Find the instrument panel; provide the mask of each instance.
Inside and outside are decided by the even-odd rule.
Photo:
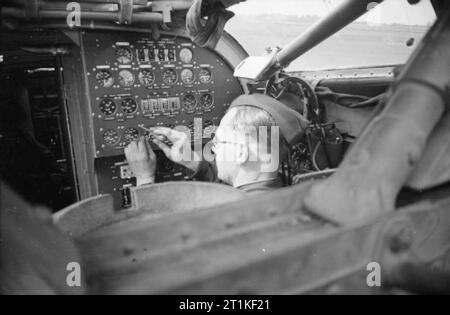
[[[233,77],[233,70],[221,56],[211,50],[198,47],[187,38],[176,36],[166,36],[155,42],[150,36],[132,33],[104,34],[86,33],[83,40],[86,53],[86,64],[90,93],[95,142],[95,154],[97,158],[121,155],[126,144],[146,133],[139,126],[147,127],[164,126],[172,128],[182,126],[189,128],[192,141],[210,138],[211,126],[217,126],[234,98],[242,94],[242,89],[238,80]]]
[[[182,127],[190,135],[193,142],[204,144],[209,141],[212,133],[234,99],[243,93],[240,82],[233,77],[233,69],[217,52],[199,47],[185,37],[164,35],[157,42],[152,39],[151,34],[124,32],[109,33],[103,32],[84,32],[82,36],[90,103],[90,109],[95,147],[95,170],[99,193],[113,195],[115,209],[130,207],[130,187],[135,184],[134,176],[126,162],[123,150],[130,142],[147,133],[139,126],[146,127],[164,126],[169,128]],[[161,182],[188,179],[184,168],[169,161],[162,152],[153,145],[157,158],[156,182]]]

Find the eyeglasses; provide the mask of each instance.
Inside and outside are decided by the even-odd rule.
[[[212,150],[214,150],[215,151],[220,144],[231,144],[246,145],[240,142],[226,141],[219,141],[215,135],[214,136],[211,142],[212,144]]]

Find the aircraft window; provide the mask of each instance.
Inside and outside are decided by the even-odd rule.
[[[436,16],[429,0],[420,2],[414,5],[409,5],[407,1],[387,0],[353,23],[343,29],[292,63],[288,69],[292,71],[307,70],[316,70],[401,64],[405,63],[415,47],[435,20]],[[343,0],[281,0],[277,1],[267,0],[249,0],[229,8],[237,15],[227,23],[226,30],[238,40],[251,55],[262,55],[267,47],[284,46],[317,21],[336,7]]]

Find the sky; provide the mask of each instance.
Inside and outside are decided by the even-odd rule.
[[[230,7],[230,10],[239,15],[281,14],[300,16],[299,17],[308,15],[323,16],[327,14],[332,8],[339,4],[342,0],[245,0],[247,1]],[[373,10],[359,19],[359,21],[366,21],[373,24],[391,24],[395,23],[409,25],[427,25],[432,23],[436,17],[429,0],[423,0],[417,4],[412,6],[408,4],[406,0],[384,0],[386,1],[379,5]]]

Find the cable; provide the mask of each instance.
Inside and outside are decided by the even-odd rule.
[[[316,160],[316,156],[319,148],[322,143],[323,142],[319,141],[318,142],[314,150],[313,151],[312,157],[311,158],[313,165],[316,170],[317,171],[321,171],[321,170],[318,166]]]

